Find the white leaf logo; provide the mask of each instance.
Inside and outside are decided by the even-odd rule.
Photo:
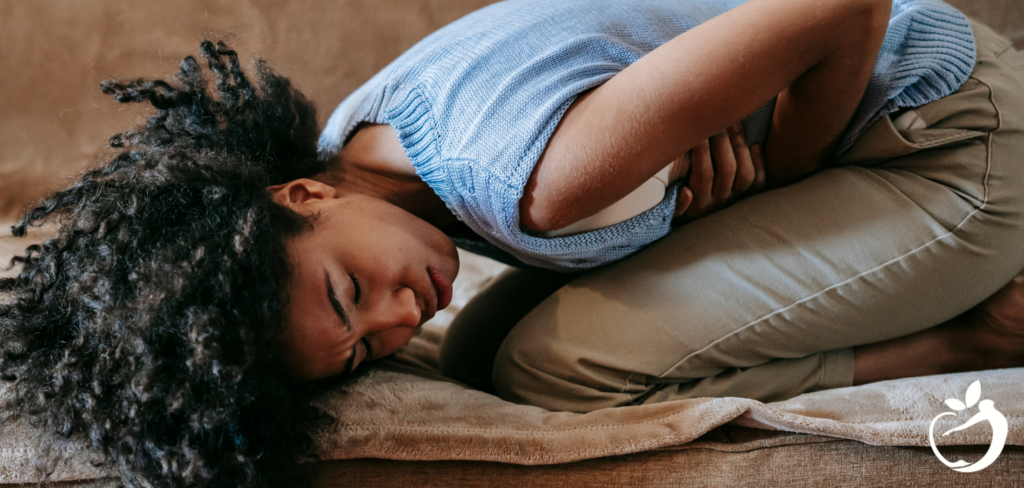
[[[966,402],[966,407],[971,407],[975,405],[980,399],[981,393],[980,381],[976,381],[971,384],[967,390],[965,399],[967,403]]]
[[[951,398],[945,401],[946,405],[955,410],[959,411],[963,410],[968,407],[963,403],[956,399]]]

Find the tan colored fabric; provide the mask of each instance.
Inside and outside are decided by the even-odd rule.
[[[264,56],[275,70],[289,77],[317,106],[321,126],[341,100],[414,43],[435,30],[496,0],[302,0],[259,2],[227,0],[186,0],[143,2],[128,0],[42,0],[0,2],[0,155],[0,217],[10,217],[51,190],[65,186],[68,178],[93,163],[112,135],[144,120],[147,110],[115,104],[98,90],[100,82],[111,77],[133,78],[142,76],[162,79],[172,74],[186,55],[198,56],[199,39],[228,40],[246,62],[255,55]]]
[[[578,277],[522,316],[500,345],[492,371],[495,389],[503,399],[555,410],[586,412],[608,407],[689,398],[733,396],[773,401],[812,391],[853,384],[853,347],[902,337],[944,323],[975,306],[1011,280],[1024,266],[1024,72],[1024,53],[1013,50],[1011,42],[980,23],[973,23],[979,58],[969,80],[952,95],[915,109],[928,127],[899,131],[887,116],[874,123],[839,164],[792,185],[753,196],[719,212],[676,229],[662,239],[626,259]],[[511,316],[503,297],[485,295],[496,318],[460,316],[452,330],[473,329],[484,335],[490,325]]]
[[[670,488],[697,486],[706,487],[775,486],[791,488],[852,487],[892,487],[925,486],[932,488],[975,486],[1000,487],[1020,487],[1024,477],[1024,449],[1005,452],[999,463],[979,473],[959,474],[937,463],[930,450],[921,448],[874,447],[851,441],[833,441],[730,453],[711,449],[697,449],[681,451],[657,451],[550,466],[523,466],[495,463],[469,462],[404,462],[373,460],[334,461],[321,464],[315,487],[371,486],[377,488],[434,487],[475,487],[514,486],[518,488],[580,487],[595,488],[643,487]],[[974,460],[982,455],[983,447],[957,448],[955,453]]]
[[[37,431],[24,422],[19,422],[14,424],[0,425],[0,484],[13,483],[31,483],[39,480],[34,459],[40,451]],[[51,467],[51,478],[57,480],[74,480],[99,478],[110,474],[98,469],[93,465],[102,459],[100,455],[82,448],[79,442],[70,441],[55,443],[45,458],[53,461]],[[0,381],[0,396],[6,393],[6,383]]]
[[[550,465],[682,446],[727,423],[849,439],[884,446],[928,446],[928,426],[934,416],[950,410],[943,403],[948,397],[962,400],[970,382],[981,380],[983,398],[991,399],[1010,422],[1008,445],[1024,445],[1024,368],[908,379],[811,393],[787,401],[768,404],[741,398],[694,399],[607,409],[585,414],[547,411],[536,407],[516,405],[442,378],[436,373],[437,349],[443,330],[432,327],[416,338],[397,359],[375,365],[367,374],[319,400],[319,404],[340,421],[331,428],[315,433],[318,457],[323,460],[373,458],[409,461],[486,461],[525,465]],[[26,433],[7,426],[0,437],[0,483],[31,480],[35,475],[25,460],[35,454]],[[91,479],[99,474],[89,462],[94,454],[68,446],[72,458],[53,479]],[[791,436],[746,439],[732,450],[756,449],[823,441],[821,437]],[[988,445],[991,436],[984,426],[937,438],[940,445]],[[945,417],[936,424],[941,433],[966,421],[967,413],[957,417]],[[712,437],[690,447],[731,449]]]
[[[1015,369],[910,379],[818,392],[769,405],[741,398],[694,399],[600,410],[586,414],[560,413],[505,402],[493,396],[441,380],[430,381],[394,363],[377,369],[350,387],[348,395],[331,395],[321,401],[323,406],[342,415],[342,422],[333,430],[318,438],[321,453],[330,460],[368,457],[403,460],[478,460],[530,465],[553,464],[680,445],[698,438],[713,428],[734,420],[742,425],[847,438],[880,445],[927,446],[928,424],[935,415],[948,410],[942,402],[947,398],[963,398],[968,384],[980,378],[984,398],[990,398],[1011,422],[1009,444],[1024,445],[1024,369]],[[988,444],[987,432],[983,428],[956,438],[942,439],[943,444]],[[944,425],[941,419],[936,430],[959,425],[956,420]]]
[[[908,379],[812,393],[786,401],[768,404],[741,398],[695,399],[601,410],[586,414],[551,412],[539,408],[513,404],[440,378],[432,381],[407,365],[418,364],[421,372],[437,363],[430,343],[440,339],[433,330],[410,347],[402,363],[396,362],[380,366],[350,387],[348,395],[331,395],[321,401],[328,410],[342,413],[342,422],[335,431],[318,440],[325,457],[333,459],[369,457],[414,460],[456,459],[494,461],[522,464],[552,464],[684,444],[733,419],[742,425],[847,438],[879,445],[926,446],[929,421],[937,414],[948,410],[942,402],[947,398],[963,398],[968,384],[981,379],[983,397],[992,399],[1011,422],[1009,444],[1024,445],[1024,368]],[[988,444],[987,433],[982,429],[955,439],[944,439],[950,444]],[[946,426],[940,420],[937,430]]]
[[[398,461],[371,459],[325,461],[308,466],[315,487],[372,487],[376,488],[509,486],[546,488],[561,487],[614,488],[632,486],[675,488],[681,486],[775,486],[815,488],[826,486],[925,486],[942,488],[966,486],[1019,487],[1024,476],[1024,448],[1008,447],[997,463],[979,473],[959,474],[937,463],[929,448],[881,447],[837,439],[723,427],[706,436],[715,440],[698,440],[684,449],[669,449],[555,465],[531,466],[472,461]],[[976,459],[982,456],[985,446],[959,446],[942,449],[947,457]],[[58,487],[105,488],[115,485],[112,479],[57,483]],[[778,445],[773,439],[799,437],[804,441]]]

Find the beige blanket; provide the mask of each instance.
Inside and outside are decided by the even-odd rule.
[[[397,460],[479,460],[531,465],[562,463],[688,444],[715,427],[731,422],[746,426],[854,439],[877,445],[928,446],[929,424],[935,416],[950,410],[943,401],[952,397],[966,403],[965,392],[971,383],[980,379],[981,399],[990,399],[1009,421],[1008,444],[1024,445],[1024,368],[898,380],[857,387],[818,392],[771,404],[737,398],[695,399],[648,405],[607,409],[585,414],[550,412],[539,408],[512,404],[440,377],[436,372],[437,345],[444,329],[432,326],[415,339],[397,359],[376,365],[368,374],[351,384],[318,400],[321,405],[340,419],[332,428],[315,433],[321,459],[383,458]],[[35,452],[30,429],[11,425],[0,434],[0,483],[34,481],[29,458]],[[990,444],[992,431],[986,423],[944,437],[940,434],[963,423],[978,410],[976,404],[956,416],[946,416],[935,424],[938,445]],[[86,479],[103,475],[90,464],[95,455],[69,445],[63,451],[70,459],[53,474],[53,479]],[[802,443],[801,437],[785,437],[775,443]]]
[[[371,457],[401,460],[480,460],[522,464],[553,464],[681,445],[692,441],[716,427],[731,422],[746,426],[847,438],[878,445],[927,446],[929,425],[934,417],[951,409],[943,402],[950,397],[965,402],[965,392],[973,381],[980,380],[982,399],[990,399],[1009,421],[1008,444],[1024,445],[1024,368],[906,379],[806,394],[790,400],[768,404],[742,398],[707,398],[601,410],[587,414],[557,413],[534,407],[511,404],[489,394],[472,390],[430,373],[440,331],[433,330],[418,339],[400,360],[375,367],[373,372],[352,385],[348,394],[332,393],[319,402],[330,411],[347,412],[335,428],[317,434],[321,455],[330,459]],[[964,422],[979,409],[975,405],[956,416],[945,416],[935,424],[937,445],[989,444],[992,432],[986,423],[941,438],[942,433]]]

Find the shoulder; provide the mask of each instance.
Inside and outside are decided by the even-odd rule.
[[[584,79],[588,86],[571,90],[571,96],[602,81],[678,34],[729,8],[730,1],[649,0],[641,2],[614,0],[512,0],[493,4],[465,16],[424,38],[345,99],[332,114],[320,139],[321,153],[327,157],[335,155],[360,122],[390,123],[386,111],[404,102],[413,91],[422,93],[436,110],[464,108],[479,115],[481,100],[514,100],[515,108],[521,111],[523,104],[549,93],[552,85],[566,86]]]

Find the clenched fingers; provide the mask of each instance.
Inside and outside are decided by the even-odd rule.
[[[756,170],[753,161],[753,156],[751,150],[747,145],[741,123],[737,122],[734,126],[729,129],[729,136],[736,162],[736,174],[732,189],[733,196],[737,199],[743,198],[751,187],[756,179]]]
[[[688,185],[681,189],[676,200],[675,223],[681,223],[698,218],[730,205],[734,202],[747,196],[760,192],[764,189],[766,180],[764,156],[759,145],[748,146],[741,123],[736,123],[725,131],[705,141],[690,151],[690,171]]]
[[[733,198],[733,187],[737,172],[737,160],[729,132],[723,132],[711,137],[710,145],[714,174],[712,192],[713,207],[720,208],[729,204]]]
[[[754,144],[751,148],[751,153],[753,165],[755,172],[755,178],[747,194],[751,194],[758,193],[764,190],[766,183],[766,177],[764,157],[761,145]]]
[[[695,218],[703,214],[713,201],[712,189],[714,180],[714,175],[709,142],[706,140],[691,150],[691,164],[688,185],[692,193],[692,200],[685,214]]]
[[[677,193],[675,210],[673,216],[674,219],[683,216],[685,212],[689,207],[693,199],[693,192],[687,187],[681,187]]]

